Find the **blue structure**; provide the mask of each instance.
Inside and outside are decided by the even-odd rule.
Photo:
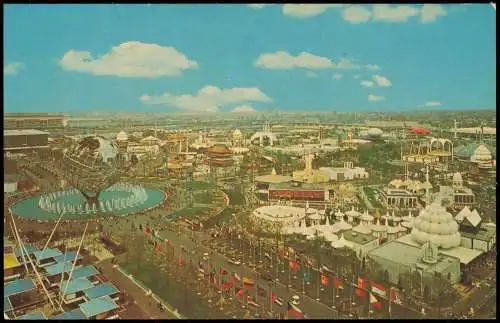
[[[77,269],[74,270],[71,277],[72,279],[85,278],[93,276],[99,274],[99,273],[95,267],[91,265],[86,265],[88,266],[81,267]]]
[[[73,279],[69,281],[65,280],[61,283],[60,289],[61,293],[65,293],[65,295],[72,294],[94,287],[94,285],[86,278],[79,278],[77,279]],[[65,286],[68,285],[67,287]]]
[[[108,282],[107,282],[103,284],[100,284],[92,288],[85,290],[84,293],[89,299],[93,299],[105,296],[110,296],[119,293],[119,291],[115,286]]]
[[[71,262],[75,261],[75,260],[77,252],[75,251],[70,251],[62,255],[53,258],[57,262]],[[76,260],[77,260],[84,258],[80,255],[78,255],[78,257]]]
[[[7,283],[4,284],[4,298],[9,296],[18,294],[29,291],[35,289],[35,285],[33,281],[30,279],[18,279],[20,280],[15,280],[11,282]]]
[[[86,303],[80,304],[80,308],[86,317],[89,318],[93,317],[97,315],[105,313],[118,308],[118,305],[108,296],[104,296],[104,297],[93,299]]]
[[[48,276],[52,276],[60,274],[64,272],[70,272],[72,267],[72,263],[70,262],[59,262],[55,264],[47,267],[45,269],[47,272]]]
[[[34,313],[29,313],[22,316],[15,318],[18,320],[46,320],[46,319],[45,315],[41,312],[32,312]]]
[[[40,250],[36,247],[37,246],[25,244],[24,246],[28,255],[31,255]],[[22,257],[21,253],[21,249],[18,245],[14,250],[14,253],[17,258]],[[24,254],[24,250],[23,248],[23,252]],[[25,255],[26,257],[26,254]]]
[[[54,258],[58,256],[62,255],[62,253],[59,249],[55,248],[53,249],[46,249],[42,251],[37,251],[33,253],[34,256],[37,262],[51,258]]]
[[[87,318],[80,309],[80,307],[69,312],[67,312],[54,316],[51,317],[50,320],[87,320]]]

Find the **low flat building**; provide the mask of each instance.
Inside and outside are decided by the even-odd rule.
[[[381,194],[383,202],[387,207],[389,209],[393,209],[406,210],[410,211],[418,209],[419,205],[417,195],[412,193],[405,189],[384,188],[383,190],[378,190]]]
[[[345,162],[343,167],[323,167],[319,168],[319,171],[323,172],[329,176],[330,181],[339,181],[359,179],[366,179],[369,175],[365,168],[358,167],[354,167],[352,162]]]
[[[460,267],[460,260],[455,257],[443,254],[439,251],[432,262],[423,261],[425,247],[410,245],[397,240],[393,240],[381,245],[368,253],[368,263],[374,262],[381,266],[387,271],[389,280],[392,284],[396,285],[402,275],[409,273],[417,272],[422,278],[423,285],[431,284],[434,277],[435,273],[439,273],[444,277],[450,279],[451,283],[455,283],[459,281],[461,276]]]
[[[355,251],[359,258],[361,259],[368,255],[370,251],[378,247],[379,245],[377,237],[372,234],[368,234],[360,233],[352,229],[341,232],[345,240],[350,243],[350,248]]]

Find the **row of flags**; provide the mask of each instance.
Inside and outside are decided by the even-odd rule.
[[[388,293],[385,286],[373,281],[370,282],[370,289],[368,289],[368,283],[366,279],[362,277],[358,277],[357,284],[353,283],[352,286],[355,287],[355,295],[360,298],[368,298],[373,309],[381,309],[382,305],[382,300],[388,300],[393,303],[402,304],[401,298],[398,289],[394,287],[390,288]],[[217,288],[223,291],[228,291],[234,287],[234,296],[243,297],[247,294],[249,288],[256,286],[254,279],[247,277],[240,277],[235,271],[231,276],[227,270],[222,267],[219,270],[220,283]],[[344,289],[344,282],[342,278],[334,275],[334,271],[323,265],[320,269],[320,281],[323,286],[327,286],[331,282],[336,289]],[[212,284],[217,285],[217,272],[212,264],[207,264],[200,260],[198,266],[198,273],[201,277],[208,278]],[[154,237],[153,243],[155,251],[162,252],[162,243],[171,246],[170,240],[160,238],[157,230],[151,229],[145,225],[140,225],[140,229],[145,233]],[[291,260],[291,253],[294,253],[293,249],[289,247],[280,249],[282,258],[289,259],[288,264],[290,269],[296,272],[301,268],[300,260],[295,253],[295,260]],[[304,314],[297,306],[288,301],[288,311],[289,315],[299,318],[304,318]],[[265,289],[257,285],[257,295],[263,297],[267,297],[268,293]],[[186,265],[186,260],[180,254],[178,263],[181,265]],[[304,271],[303,276],[304,281],[309,281],[310,275],[308,271]],[[275,293],[271,293],[269,296],[272,302],[276,301],[277,297]],[[312,267],[312,262],[308,259],[305,267]],[[270,260],[270,255],[266,252],[265,257]],[[247,302],[249,298],[253,301],[251,296],[247,295]],[[234,286],[237,282],[241,285],[238,287]],[[181,247],[184,251],[186,249]]]

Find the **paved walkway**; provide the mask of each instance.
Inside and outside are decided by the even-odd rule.
[[[148,317],[127,317],[127,319],[176,319],[175,316],[166,310],[160,311],[158,303],[153,300],[151,296],[146,296],[145,292],[132,281],[121,273],[111,264],[111,260],[109,259],[100,262],[98,266],[101,272],[120,290],[131,296],[135,303],[143,312],[148,314]]]

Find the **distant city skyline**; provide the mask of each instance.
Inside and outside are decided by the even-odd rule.
[[[274,110],[286,112],[377,112],[494,109],[496,104],[496,14],[490,4],[402,5],[301,5],[295,4],[275,5],[32,5],[4,5],[4,112],[90,112],[98,109],[137,112],[268,112]]]

